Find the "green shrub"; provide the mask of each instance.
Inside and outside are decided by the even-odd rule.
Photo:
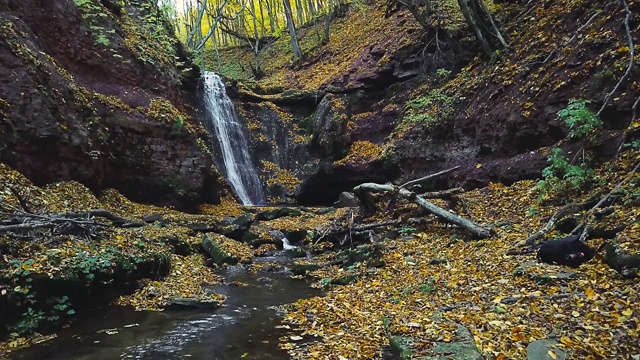
[[[173,127],[177,132],[181,132],[181,131],[184,127],[185,121],[184,117],[182,115],[178,115],[175,120],[173,126]]]
[[[593,136],[596,130],[602,128],[602,122],[596,114],[586,106],[592,101],[587,100],[571,99],[567,107],[557,113],[558,119],[566,124],[569,128],[569,137],[575,139],[582,138],[588,135]]]
[[[440,80],[446,80],[449,76],[451,73],[451,71],[443,68],[440,68],[436,70],[436,74]]]
[[[561,200],[568,200],[582,191],[586,185],[590,184],[593,180],[596,172],[589,166],[590,158],[582,152],[582,157],[576,158],[572,161],[562,155],[560,149],[554,147],[547,159],[549,166],[542,170],[542,175],[544,179],[537,184],[536,189],[540,191],[538,200],[541,201],[546,198],[557,198]]]

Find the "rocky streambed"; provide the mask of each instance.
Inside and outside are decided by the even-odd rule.
[[[186,356],[206,359],[213,352],[217,358],[233,358],[282,354],[278,348],[278,339],[287,329],[277,330],[277,306],[318,294],[304,279],[304,273],[318,265],[308,265],[308,247],[319,225],[333,223],[345,210],[286,207],[257,208],[240,206],[233,202],[201,206],[197,214],[187,214],[168,208],[133,203],[112,189],[95,196],[89,189],[75,182],[59,183],[39,188],[8,167],[1,166],[3,212],[0,226],[7,228],[0,233],[0,322],[4,325],[0,331],[4,340],[0,348],[0,355],[15,358],[180,358]]]

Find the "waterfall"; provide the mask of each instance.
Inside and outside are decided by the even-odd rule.
[[[244,205],[260,205],[266,202],[261,183],[256,170],[251,161],[248,150],[248,141],[246,137],[246,126],[239,121],[232,102],[226,93],[225,87],[220,76],[212,72],[204,72],[204,99],[208,124],[215,134],[215,139],[219,144],[225,171],[228,180]]]

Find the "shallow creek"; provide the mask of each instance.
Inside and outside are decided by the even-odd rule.
[[[156,312],[136,312],[131,309],[120,307],[109,307],[77,321],[68,329],[59,331],[57,339],[11,354],[13,359],[89,359],[93,360],[116,359],[288,359],[286,352],[278,348],[278,338],[288,333],[286,329],[277,329],[280,319],[274,307],[300,299],[320,295],[319,291],[310,288],[308,282],[290,279],[287,272],[272,272],[253,274],[238,266],[221,273],[229,285],[236,280],[251,286],[217,285],[211,288],[216,292],[228,295],[224,306],[214,310],[208,309]],[[282,262],[287,260],[277,257],[259,261]]]

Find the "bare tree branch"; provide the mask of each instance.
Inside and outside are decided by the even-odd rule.
[[[487,238],[491,236],[491,231],[471,221],[456,215],[429,202],[412,192],[406,189],[397,187],[389,184],[364,183],[357,186],[353,190],[354,194],[364,203],[367,198],[367,193],[388,192],[397,193],[402,197],[415,203],[447,222],[460,226],[471,233],[478,238]]]
[[[449,173],[456,170],[460,168],[460,166],[456,166],[433,174],[431,174],[426,176],[418,179],[413,180],[401,185],[400,188],[406,188],[413,185],[418,184],[431,180],[436,177]]]
[[[626,14],[624,21],[625,29],[628,41],[629,55],[629,61],[628,66],[626,71],[617,83],[610,93],[607,94],[602,105],[600,109],[596,115],[599,116],[608,104],[613,96],[621,85],[627,81],[631,73],[634,63],[634,48],[633,39],[630,28],[629,23],[630,18],[632,14],[625,0],[619,0],[624,9]],[[636,106],[634,103],[634,107]]]

